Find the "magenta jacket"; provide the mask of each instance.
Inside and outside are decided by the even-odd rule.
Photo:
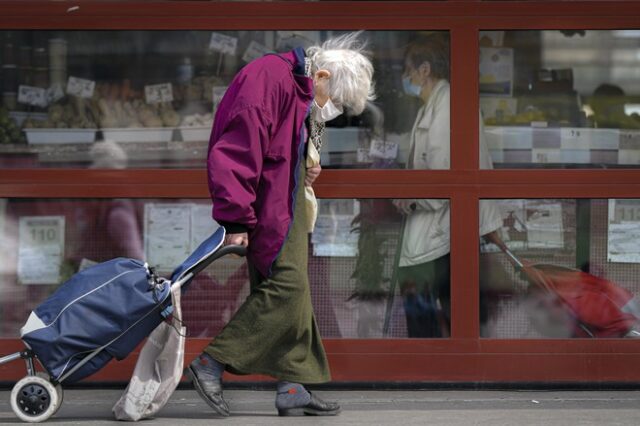
[[[272,264],[277,257],[286,238],[292,220],[297,184],[304,184],[304,177],[299,175],[300,162],[304,157],[307,135],[305,123],[313,98],[313,80],[304,76],[304,51],[299,48],[287,53],[267,55],[248,64],[236,75],[218,107],[210,140],[207,165],[209,189],[213,203],[213,218],[230,233],[249,232],[248,260],[265,277],[270,275]]]

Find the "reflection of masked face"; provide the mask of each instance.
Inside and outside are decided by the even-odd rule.
[[[415,84],[412,83],[410,78],[409,76],[405,76],[402,81],[403,83],[403,89],[405,93],[411,96],[420,97],[422,90],[422,86]]]
[[[335,105],[330,98],[329,98],[323,107],[318,106],[317,102],[314,101],[312,112],[312,119],[319,122],[326,122],[332,120],[337,117],[343,113],[343,109]]]

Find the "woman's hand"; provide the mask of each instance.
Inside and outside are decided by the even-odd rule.
[[[312,186],[313,183],[320,174],[321,172],[321,167],[319,164],[312,167],[306,169],[305,184],[305,186]]]
[[[248,239],[248,233],[239,233],[235,234],[226,234],[224,244],[225,246],[230,245],[240,245],[246,247],[248,247],[249,242]]]

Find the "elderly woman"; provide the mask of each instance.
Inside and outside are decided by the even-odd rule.
[[[297,48],[287,53],[267,55],[248,64],[236,75],[218,108],[210,140],[208,162],[208,181],[213,204],[213,218],[227,230],[226,244],[247,245],[251,293],[224,329],[189,366],[188,371],[200,396],[221,416],[229,415],[229,408],[223,398],[221,379],[224,370],[239,374],[264,374],[278,379],[275,405],[280,415],[336,415],[340,409],[338,404],[325,402],[306,390],[302,385],[330,381],[329,367],[312,309],[307,268],[309,220],[305,192],[321,172],[319,164],[306,168],[306,155],[315,155],[320,143],[325,122],[339,116],[345,108],[359,115],[373,96],[372,78],[373,66],[365,55],[357,33],[342,36],[306,50]]]

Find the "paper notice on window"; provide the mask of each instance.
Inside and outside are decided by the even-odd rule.
[[[219,228],[219,224],[212,218],[212,208],[211,204],[192,204],[191,217],[191,252],[195,251],[200,244],[210,236]]]
[[[242,60],[248,63],[265,55],[273,52],[265,46],[255,41],[251,41],[244,54]]]
[[[220,52],[226,54],[234,55],[236,54],[238,39],[234,37],[228,36],[224,34],[213,32],[210,39],[209,48],[211,50]]]
[[[513,49],[507,48],[492,48],[480,47],[480,62],[479,64],[480,78],[479,86],[481,94],[511,96],[513,91],[514,58],[513,53]]]
[[[608,209],[608,235],[607,256],[608,262],[631,263],[640,263],[640,199],[610,199]]]
[[[22,284],[60,284],[60,271],[64,253],[65,231],[65,216],[25,216],[19,219],[18,273],[18,281]]]
[[[351,222],[359,212],[359,202],[351,199],[334,200],[318,199],[318,216],[312,238],[314,256],[347,257],[353,257],[357,256],[358,250],[358,233],[351,232],[352,228]]]
[[[67,94],[82,98],[92,98],[96,85],[95,81],[70,76],[68,79],[67,86],[66,90]]]
[[[146,262],[162,271],[171,271],[185,260],[191,252],[191,204],[165,203],[147,203],[144,209],[144,243]]]
[[[531,201],[529,200],[525,202],[525,211],[528,248],[552,248],[557,249],[564,248],[564,233],[562,215],[562,205],[559,203],[549,203],[542,201]]]

